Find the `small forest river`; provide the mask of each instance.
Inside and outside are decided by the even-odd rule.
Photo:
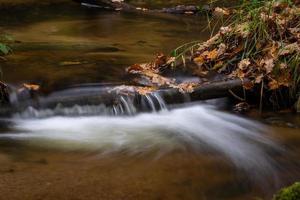
[[[57,107],[53,109],[37,110],[29,108],[25,111],[0,120],[0,199],[158,199],[231,199],[250,199],[261,198],[269,199],[280,187],[300,179],[300,117],[296,115],[267,113],[260,116],[254,111],[245,116],[230,114],[226,109],[226,99],[215,100],[203,102],[191,102],[185,96],[185,103],[178,105],[167,105],[158,93],[144,98],[144,104],[151,112],[139,113],[137,108],[127,99],[123,99],[120,105],[111,108],[103,105],[75,105],[71,108]],[[0,20],[0,29],[18,41],[13,46],[14,51],[2,65],[3,79],[10,84],[16,86],[25,82],[40,84],[45,95],[74,85],[85,86],[90,83],[109,84],[121,84],[126,81],[124,68],[134,63],[146,62],[152,59],[156,52],[169,52],[179,45],[194,40],[206,40],[209,36],[209,31],[205,30],[207,22],[205,17],[163,15],[143,15],[92,10],[63,4],[47,7],[37,7],[32,10],[25,7],[15,9],[15,16],[10,16],[8,11],[2,10],[3,16]],[[76,95],[81,94],[79,89]]]

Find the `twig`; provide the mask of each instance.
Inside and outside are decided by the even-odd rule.
[[[230,88],[229,91],[229,92],[232,96],[241,101],[245,101],[245,99],[240,97],[234,93]]]
[[[263,92],[264,82],[263,80],[261,84],[260,98],[260,103],[259,110],[260,114],[262,114],[263,104],[262,100],[263,96]]]

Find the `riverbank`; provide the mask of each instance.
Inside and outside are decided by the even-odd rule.
[[[72,3],[72,0],[42,0],[44,1],[36,0],[0,0],[0,7],[2,6],[6,7],[10,6],[14,6],[31,5],[47,5],[61,3]]]
[[[128,68],[127,72],[131,74],[137,74],[148,79],[151,83],[149,88],[145,87],[143,91],[153,91],[153,87],[159,88],[164,87],[177,88],[183,92],[192,93],[196,88],[201,87],[202,82],[192,82],[178,85],[175,80],[164,77],[164,71],[167,69],[183,68],[193,74],[206,79],[207,75],[213,73],[226,75],[228,79],[237,78],[243,81],[244,94],[240,97],[234,93],[231,95],[241,101],[254,103],[262,109],[264,105],[279,109],[294,106],[299,94],[300,72],[299,64],[300,50],[299,42],[300,38],[299,25],[299,3],[295,2],[267,1],[268,2],[246,3],[240,5],[238,9],[231,11],[225,8],[216,8],[212,14],[225,21],[219,31],[206,42],[191,42],[183,45],[174,50],[170,57],[159,54],[153,62],[142,64],[137,64]],[[210,84],[210,80],[205,84]]]

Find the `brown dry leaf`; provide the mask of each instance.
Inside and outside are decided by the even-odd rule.
[[[233,49],[235,50],[231,51],[233,52],[229,54],[229,57],[233,57],[237,54],[241,52],[244,48],[244,46],[241,42],[241,44],[239,44],[239,46]]]
[[[247,58],[242,60],[238,63],[238,67],[240,70],[244,70],[243,71],[247,69],[250,64],[251,64],[249,58]]]
[[[296,42],[285,46],[279,53],[279,56],[282,56],[294,53],[295,52],[300,52],[300,48],[298,43]]]
[[[213,15],[217,17],[220,17],[229,16],[230,14],[229,10],[225,8],[216,7],[213,12]]]
[[[265,60],[265,65],[264,66],[266,70],[266,73],[271,73],[272,72],[275,65],[274,64],[274,59],[267,59],[269,60]]]
[[[300,28],[288,28],[288,30],[289,30],[292,35],[293,33],[293,36],[299,40],[300,38]]]
[[[272,6],[275,12],[279,12],[288,6],[288,3],[284,2],[276,2],[272,3]]]
[[[285,72],[280,73],[280,74],[277,78],[278,85],[280,86],[289,87],[291,84],[291,77],[289,73],[285,71]]]
[[[272,46],[269,52],[268,51],[268,55],[276,60],[278,57],[278,52],[277,54],[278,50],[278,45],[279,47],[278,43],[274,42],[273,41]]]
[[[176,60],[176,58],[174,57],[169,57],[167,60],[166,64],[169,65],[175,62]]]
[[[199,85],[199,83],[189,82],[185,83],[182,83],[178,85],[172,87],[175,88],[179,89],[179,92],[184,93],[191,93],[193,92],[195,87]]]
[[[281,70],[286,69],[287,69],[287,64],[285,63],[280,63],[279,67],[280,67]]]
[[[244,23],[242,24],[237,26],[236,32],[240,34],[243,38],[247,38],[250,34],[250,32],[249,23]]]
[[[232,30],[232,28],[228,26],[224,27],[221,27],[220,29],[220,33],[222,36],[228,34],[226,33],[230,33]]]
[[[241,79],[245,78],[245,74],[242,70],[238,69],[236,69],[236,70],[232,72],[229,76],[230,78],[233,77],[237,77]]]
[[[218,50],[216,49],[214,49],[207,54],[207,59],[211,60],[211,61],[215,60],[218,56]]]
[[[40,86],[35,84],[28,84],[24,83],[23,86],[25,88],[29,90],[33,90],[36,91],[40,89]]]
[[[260,42],[257,42],[256,45],[256,49],[261,49],[262,45]]]
[[[247,90],[249,90],[253,88],[254,87],[254,83],[251,81],[245,81],[247,82],[243,82],[243,87]]]
[[[278,82],[274,79],[272,79],[268,84],[270,90],[275,90],[279,88],[279,86]]]
[[[223,55],[226,51],[227,47],[226,44],[222,43],[218,46],[218,53],[217,57],[219,57]]]
[[[264,75],[262,74],[260,74],[256,76],[255,79],[255,83],[257,84],[261,83],[264,77]]]
[[[144,70],[144,67],[142,65],[138,64],[135,64],[131,66],[127,68],[126,67],[126,71],[129,73],[135,74],[140,73]]]
[[[201,55],[197,56],[199,57],[194,58],[194,62],[199,66],[202,66],[205,62],[205,60],[203,56]]]
[[[213,45],[219,40],[221,33],[219,33],[215,35],[201,45],[199,47],[197,50],[197,51],[201,52]]]
[[[169,86],[173,84],[174,84],[174,80],[172,79],[167,78],[162,76],[158,74],[146,72],[148,73],[144,74],[150,78],[152,83],[157,84],[159,86],[165,86],[165,85]]]
[[[265,22],[269,20],[274,20],[273,16],[270,15],[265,13],[261,13],[260,16],[263,22],[264,21]]]
[[[261,66],[265,69],[267,74],[271,73],[273,70],[275,65],[274,63],[274,59],[272,58],[264,58],[266,59],[262,59],[260,62],[260,66]]]
[[[167,62],[167,56],[166,56],[162,53],[158,53],[160,54],[157,54],[155,59],[153,67],[156,69],[166,64]]]
[[[137,92],[141,95],[146,95],[153,92],[153,91],[157,90],[157,88],[151,87],[136,87],[136,92]]]

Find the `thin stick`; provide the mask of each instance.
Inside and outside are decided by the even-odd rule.
[[[259,110],[260,114],[262,114],[263,104],[262,100],[263,96],[263,92],[264,82],[263,80],[261,86],[260,99],[260,103]]]
[[[246,100],[242,98],[237,95],[230,89],[229,88],[229,93],[234,97],[241,101],[245,101]]]

